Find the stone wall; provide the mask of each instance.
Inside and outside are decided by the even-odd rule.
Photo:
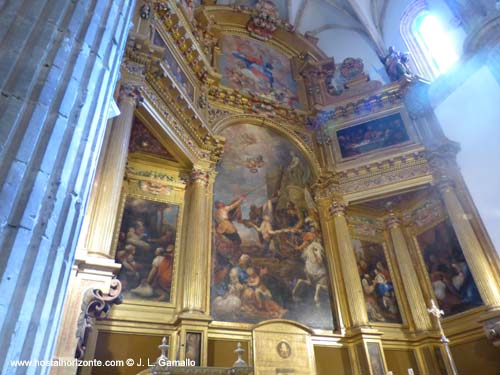
[[[34,0],[23,2],[0,1],[0,125],[0,289],[0,373],[46,373],[49,368],[12,368],[8,362],[18,359],[50,359],[53,349],[81,222],[104,133],[109,105],[119,73],[119,66],[130,24],[135,0],[82,0],[78,1],[56,0]]]

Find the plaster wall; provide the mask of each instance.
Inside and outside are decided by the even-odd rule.
[[[500,169],[497,164],[500,159],[500,148],[498,144],[500,137],[500,128],[497,123],[500,116],[500,107],[497,100],[500,96],[500,87],[488,68],[484,67],[476,72],[435,109],[436,114],[447,137],[461,144],[461,151],[458,155],[458,162],[467,185],[497,251],[500,252],[500,197],[498,193],[500,189]]]

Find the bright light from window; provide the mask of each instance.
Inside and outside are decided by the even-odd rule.
[[[439,20],[433,15],[427,12],[419,21],[417,24],[417,31],[428,50],[429,57],[431,58],[437,71],[441,73],[445,73],[459,58],[459,57],[455,49],[454,43],[448,32],[443,27]]]

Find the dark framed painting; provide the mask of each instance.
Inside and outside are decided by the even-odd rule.
[[[195,362],[195,366],[201,366],[201,356],[202,332],[186,332],[185,356],[185,358]]]
[[[241,124],[224,129],[222,134],[227,140],[214,185],[214,201],[212,233],[211,313],[215,320],[230,322],[255,324],[268,319],[286,319],[298,321],[311,327],[331,330],[333,326],[332,303],[329,277],[318,212],[310,191],[311,172],[308,162],[298,149],[286,138],[268,128],[249,124]]]
[[[183,92],[193,101],[194,99],[194,87],[188,78],[175,58],[169,47],[158,32],[159,31],[155,30],[153,38],[153,44],[160,47],[164,48],[164,54],[162,60],[165,64],[169,73],[180,87]]]
[[[344,158],[357,156],[393,146],[402,144],[410,141],[410,137],[406,128],[402,117],[400,113],[396,113],[385,117],[372,120],[359,124],[338,130],[336,134],[341,155]]]
[[[165,302],[170,302],[173,278],[173,273],[179,209],[179,205],[128,195],[125,201],[122,219],[119,231],[116,252],[116,261],[122,265],[119,276],[123,288],[123,292],[126,299],[145,300]]]
[[[417,240],[425,263],[438,305],[445,313],[445,315],[451,315],[465,311],[475,307],[481,306],[483,303],[472,275],[468,266],[462,250],[450,221],[447,219],[418,235]]]
[[[369,320],[373,322],[402,323],[402,320],[391,275],[382,243],[357,239],[353,239],[352,242],[356,257],[358,269],[363,289],[364,296]]]

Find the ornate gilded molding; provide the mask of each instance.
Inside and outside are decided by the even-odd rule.
[[[364,165],[343,170],[319,179],[315,186],[316,198],[323,198],[340,194],[348,194],[355,193],[396,183],[417,178],[431,175],[431,170],[427,162],[426,156],[425,152],[421,151],[389,158],[379,162]]]
[[[335,123],[344,121],[347,119],[355,116],[364,115],[371,113],[375,113],[387,107],[394,107],[402,103],[409,82],[405,81],[400,81],[382,87],[368,95],[364,94],[352,97],[342,102],[336,103],[334,108],[332,109],[325,108],[324,110],[327,114],[326,120],[331,123]]]
[[[252,114],[257,114],[272,119],[283,121],[289,124],[301,127],[305,126],[307,116],[305,112],[290,108],[282,107],[277,103],[256,97],[252,97],[244,95],[232,89],[215,85],[210,85],[208,91],[209,99],[221,106],[229,106],[234,107],[241,112]]]
[[[210,171],[200,168],[193,168],[193,170],[189,173],[188,180],[189,182],[194,183],[200,182],[206,186],[207,186],[210,180]]]
[[[433,177],[440,190],[450,188],[453,184],[454,178],[458,171],[458,167],[456,161],[456,156],[460,150],[460,147],[458,143],[452,141],[448,141],[440,146],[427,150],[426,154]]]
[[[212,106],[213,105],[208,104],[208,121],[210,125],[212,125],[224,119],[234,113],[230,111],[216,107]]]
[[[400,227],[401,223],[401,222],[400,218],[393,212],[390,212],[386,218],[385,219],[385,224],[388,229],[390,229]]]
[[[411,210],[404,213],[402,217],[403,223],[406,225],[413,225],[419,228],[426,227],[430,224],[439,220],[445,217],[445,213],[441,201],[435,198],[431,198],[419,203],[418,205]]]
[[[378,219],[355,215],[348,215],[347,220],[348,224],[354,234],[358,236],[365,237],[378,237],[383,235],[384,227],[383,223]]]
[[[178,184],[183,184],[183,180],[175,178],[174,176],[168,174],[157,172],[153,170],[141,170],[134,168],[130,166],[127,166],[126,171],[126,177],[130,179],[135,179],[139,178],[143,179],[146,178],[150,180],[160,182],[158,183],[173,184],[171,183]]]
[[[210,153],[198,146],[204,144],[203,139],[199,135],[195,137],[191,135],[191,132],[186,130],[165,103],[162,97],[158,95],[147,85],[142,90],[144,96],[148,101],[162,116],[166,124],[168,124],[175,134],[196,157],[201,159],[210,157]]]
[[[109,291],[106,295],[99,289],[88,289],[84,295],[78,324],[77,333],[78,341],[77,348],[75,352],[75,358],[79,359],[83,359],[85,353],[88,336],[95,325],[95,320],[104,319],[114,304],[121,304],[123,297],[121,293],[122,288],[121,283],[117,278],[110,281],[110,287]]]
[[[286,21],[280,19],[279,11],[273,2],[266,0],[259,0],[255,6],[255,8],[245,7],[240,6],[234,9],[250,13],[250,19],[247,25],[247,29],[251,35],[258,39],[265,40],[271,39],[275,31],[280,27],[284,28],[287,31],[294,31],[294,27]]]
[[[204,48],[202,47],[195,36],[190,29],[189,22],[174,2],[155,3],[154,16],[154,21],[157,27],[162,27],[171,38],[189,66],[201,82],[207,82],[209,72],[213,76],[216,75],[211,66],[210,62],[205,54]]]
[[[330,216],[334,217],[335,216],[345,216],[346,212],[347,205],[345,201],[344,202],[341,198],[335,197],[331,202],[328,211],[330,215]]]
[[[119,94],[118,93],[119,100],[129,99],[135,102],[136,105],[139,105],[144,101],[141,91],[142,86],[133,84],[130,84],[125,82],[120,85]]]

